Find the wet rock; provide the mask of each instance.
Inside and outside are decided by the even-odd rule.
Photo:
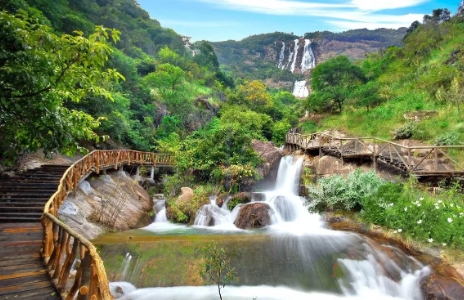
[[[269,175],[271,170],[279,163],[283,155],[282,151],[276,147],[274,143],[270,142],[265,142],[257,140],[252,140],[252,146],[253,150],[259,154],[259,157],[263,159],[263,164],[258,170],[258,172],[263,178]]]
[[[224,203],[227,198],[228,196],[229,198],[229,193],[221,193],[221,195],[220,193],[216,199],[216,205],[220,207],[222,207]]]
[[[181,189],[182,193],[177,199],[173,199],[166,201],[166,215],[168,219],[175,223],[193,224],[197,213],[203,205],[211,203],[209,199],[206,195],[194,195],[193,190],[188,187],[182,187]]]
[[[252,194],[247,192],[242,192],[232,196],[230,200],[228,201],[227,206],[229,210],[233,210],[238,204],[243,204],[251,202],[252,198]]]
[[[270,208],[267,204],[263,203],[252,203],[241,207],[237,218],[234,223],[237,228],[244,229],[248,229],[261,228],[266,226],[270,224]]]
[[[464,298],[464,282],[462,277],[457,272],[454,268],[447,264],[442,263],[432,267],[433,273],[429,276],[423,279],[421,283],[421,288],[424,295],[424,299],[429,300],[435,299],[442,300],[456,300]]]

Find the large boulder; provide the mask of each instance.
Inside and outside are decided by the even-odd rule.
[[[202,206],[210,203],[208,195],[202,194],[195,194],[191,188],[187,187],[182,187],[181,189],[182,193],[177,199],[173,199],[166,201],[166,215],[168,219],[175,223],[193,224],[197,213]]]
[[[282,150],[275,146],[274,142],[265,142],[258,140],[252,140],[252,146],[253,150],[259,154],[259,157],[263,159],[263,164],[258,171],[263,177],[268,176],[271,170],[275,165],[279,163],[281,158],[282,158],[283,154]]]
[[[238,216],[234,223],[237,228],[244,229],[248,229],[261,228],[266,226],[270,224],[271,218],[270,216],[271,210],[268,204],[262,203],[253,203],[242,206],[239,211]]]
[[[59,218],[76,231],[88,239],[94,239],[109,230],[114,230],[121,231],[143,227],[151,224],[150,215],[153,211],[153,202],[151,198],[144,189],[135,182],[124,172],[111,172],[107,175],[93,176],[80,183],[76,193],[70,193],[64,202],[59,212]]]

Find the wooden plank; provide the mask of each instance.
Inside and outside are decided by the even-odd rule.
[[[0,268],[11,266],[20,266],[28,264],[33,264],[38,263],[43,264],[39,254],[36,256],[31,256],[23,257],[19,256],[19,258],[10,259],[4,260],[0,260]]]
[[[40,271],[44,269],[44,267],[42,263],[30,263],[32,264],[16,265],[4,267],[0,270],[0,276],[4,276],[7,280],[6,276],[11,276],[15,278],[16,274],[21,274],[31,272],[35,272]]]
[[[33,283],[39,281],[50,281],[50,278],[48,274],[44,273],[40,274],[23,277],[13,278],[8,279],[0,280],[0,286],[3,287],[18,285],[28,285],[29,283]]]
[[[41,288],[17,293],[13,293],[6,295],[0,296],[0,300],[22,299],[39,300],[49,300],[60,299],[60,298],[56,291],[51,287],[43,287]]]
[[[51,284],[49,280],[38,280],[35,282],[31,282],[26,285],[25,284],[15,285],[0,287],[0,295],[4,295],[14,293],[18,293],[26,291],[34,290],[46,287],[51,287]]]
[[[5,280],[18,278],[25,277],[29,277],[37,275],[46,274],[46,270],[44,269],[40,270],[37,270],[28,272],[24,272],[12,274],[2,275],[0,273],[0,280]]]

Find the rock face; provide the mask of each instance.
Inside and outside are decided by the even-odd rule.
[[[451,266],[440,259],[412,248],[408,243],[401,240],[395,240],[390,235],[386,234],[379,229],[371,229],[368,225],[356,222],[345,216],[329,213],[325,213],[324,218],[332,229],[346,231],[355,232],[368,237],[382,244],[389,244],[394,245],[402,250],[408,255],[412,256],[424,264],[429,266],[432,270],[430,275],[424,277],[421,281],[421,289],[425,300],[439,299],[442,300],[454,300],[463,299],[464,291],[464,278]],[[395,259],[394,255],[389,255],[388,247],[382,247],[382,251],[388,255],[390,259]]]
[[[263,159],[263,165],[257,170],[258,172],[264,180],[258,184],[262,188],[269,187],[273,187],[277,176],[278,169],[280,160],[283,156],[283,151],[275,146],[275,144],[271,142],[265,142],[257,140],[252,140],[252,147],[259,155],[259,157]]]
[[[99,235],[109,230],[126,230],[143,227],[151,223],[149,213],[153,211],[153,201],[144,189],[136,183],[135,184],[123,170],[106,175],[92,177],[80,183],[75,196],[71,193],[64,202],[59,212],[59,218],[76,231],[88,239],[94,239]]]
[[[263,203],[252,203],[241,207],[237,218],[234,223],[238,228],[243,229],[248,229],[261,228],[266,226],[270,224],[270,208],[267,204]]]

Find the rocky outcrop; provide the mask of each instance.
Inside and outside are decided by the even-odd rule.
[[[270,214],[271,210],[268,204],[262,203],[253,203],[242,206],[240,209],[238,216],[234,223],[237,228],[244,229],[250,229],[261,228],[266,226],[270,224]]]
[[[59,218],[76,231],[88,239],[94,239],[99,235],[110,230],[116,230],[120,231],[143,227],[151,223],[149,214],[153,211],[153,201],[144,189],[136,183],[123,171],[118,171],[108,175],[94,176],[87,179],[81,182],[75,194],[71,193],[64,202],[59,211]]]
[[[253,150],[259,154],[259,157],[263,159],[263,165],[258,169],[258,173],[264,178],[274,172],[270,172],[275,170],[275,176],[277,173],[277,171],[280,160],[283,156],[283,151],[276,147],[274,143],[270,142],[265,142],[257,140],[252,140],[252,146]]]
[[[324,218],[332,229],[346,231],[355,232],[368,237],[382,244],[393,245],[399,248],[407,254],[413,257],[424,264],[429,266],[432,271],[430,275],[424,277],[421,281],[421,289],[425,300],[439,299],[442,300],[455,300],[462,299],[464,294],[464,279],[462,275],[456,271],[454,267],[446,263],[441,259],[423,252],[417,249],[411,247],[410,243],[400,237],[392,237],[392,235],[385,232],[380,228],[373,228],[368,225],[354,221],[346,216],[329,213],[325,213]],[[389,255],[388,247],[381,246],[383,253],[387,254],[393,260],[398,259],[393,255]]]
[[[193,224],[197,213],[203,205],[208,204],[210,201],[207,195],[203,195],[199,194],[195,195],[192,189],[188,187],[182,187],[181,189],[182,193],[177,199],[173,199],[166,201],[166,215],[168,219],[175,223]]]

